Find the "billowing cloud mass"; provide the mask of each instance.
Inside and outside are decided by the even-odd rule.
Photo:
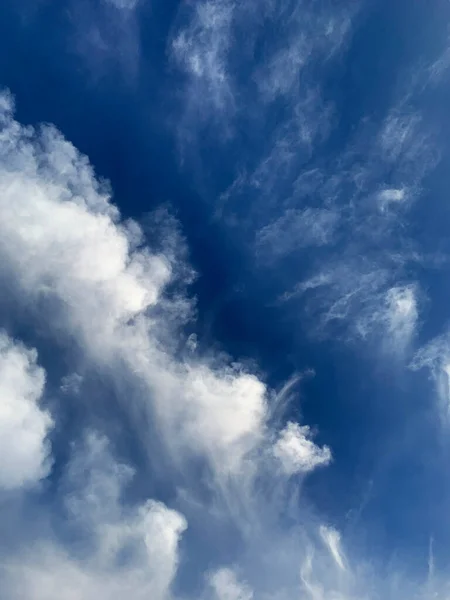
[[[243,535],[255,526],[246,521],[251,512],[263,510],[254,488],[259,478],[278,478],[278,485],[284,486],[278,467],[267,471],[265,457],[272,453],[279,460],[286,475],[305,474],[330,461],[331,451],[314,445],[308,428],[291,422],[275,441],[269,426],[270,392],[262,381],[239,365],[194,354],[189,358],[178,357],[173,342],[189,311],[189,301],[167,295],[165,286],[186,269],[180,266],[176,248],[176,232],[171,233],[158,253],[143,245],[143,236],[136,222],[122,222],[104,184],[99,184],[88,162],[51,126],[38,131],[23,127],[14,120],[11,96],[2,95],[2,136],[0,141],[2,278],[11,298],[20,298],[15,308],[33,321],[48,319],[48,339],[61,347],[70,362],[73,344],[86,372],[98,370],[118,389],[127,390],[122,406],[128,412],[149,465],[165,460],[174,482],[184,488],[186,513],[206,502],[204,510],[215,510],[220,521],[230,522]],[[112,459],[103,438],[90,434],[81,450],[77,446],[70,448],[71,457],[61,481],[62,508],[80,536],[84,530],[88,538],[80,540],[82,554],[73,553],[53,532],[46,533],[49,539],[33,540],[25,554],[10,558],[5,565],[12,598],[56,598],[65,580],[69,599],[74,588],[82,591],[82,598],[145,597],[151,588],[153,598],[167,598],[178,566],[178,541],[187,525],[186,516],[153,498],[134,508],[124,503],[131,470]],[[34,354],[14,347],[4,338],[4,360],[10,370],[11,408],[30,405],[30,422],[37,435],[32,440],[30,463],[15,484],[20,486],[33,473],[34,477],[44,476],[44,438],[51,420],[35,406],[43,387],[44,375],[35,364]],[[228,570],[218,571],[204,582],[221,598],[249,598],[246,585],[240,586]],[[196,462],[205,473],[204,483],[215,493],[210,506],[197,484],[191,487],[190,474]],[[61,392],[81,395],[83,379],[71,386],[73,374],[62,381]],[[152,441],[151,420],[157,422],[159,443]]]
[[[326,465],[331,461],[331,450],[327,447],[320,448],[315,445],[311,439],[311,433],[308,426],[301,427],[296,423],[290,422],[281,433],[279,439],[274,447],[274,454],[280,461],[282,466],[286,473],[290,475],[299,472],[309,472],[319,466]]]
[[[150,500],[131,510],[121,505],[125,485],[133,474],[131,469],[115,462],[109,452],[107,441],[90,433],[81,448],[76,449],[68,468],[64,485],[66,489],[65,510],[68,521],[74,529],[77,543],[71,552],[51,539],[34,541],[20,557],[11,557],[4,562],[3,568],[6,578],[2,585],[11,599],[28,598],[33,600],[82,598],[87,600],[131,597],[139,599],[151,597],[156,600],[167,598],[177,568],[179,539],[186,527],[185,519],[175,511],[168,509],[164,504]]]
[[[3,458],[0,469],[0,487],[4,490],[15,490],[29,487],[48,475],[51,465],[49,447],[47,436],[53,425],[49,412],[40,406],[44,391],[45,379],[45,372],[37,363],[37,353],[8,337],[6,333],[0,331],[0,450]]]

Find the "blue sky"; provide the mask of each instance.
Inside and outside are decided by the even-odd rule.
[[[448,303],[450,266],[448,232],[450,54],[448,2],[282,0],[5,0],[0,9],[0,461],[0,598],[7,600],[150,599],[155,600],[445,600],[450,593],[448,570],[450,483],[450,329]]]

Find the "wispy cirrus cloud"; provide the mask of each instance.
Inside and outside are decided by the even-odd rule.
[[[107,3],[119,9],[126,10],[133,10],[138,4],[140,0],[103,0]]]
[[[412,360],[410,366],[414,370],[428,369],[431,378],[434,382],[437,395],[439,413],[444,424],[447,424],[450,414],[450,337],[448,331],[427,342],[417,351]]]
[[[326,256],[318,256],[308,268],[299,271],[309,273],[284,295],[285,299],[300,298],[313,330],[322,334],[344,335],[347,339],[372,340],[384,331],[382,346],[403,355],[415,336],[422,296],[417,282],[408,280],[413,270],[425,260],[412,238],[408,237],[409,211],[419,197],[422,180],[437,164],[439,157],[431,131],[427,128],[422,113],[400,103],[398,108],[390,110],[380,126],[371,133],[371,124],[364,133],[364,126],[344,154],[327,171],[314,169],[300,175],[295,191],[281,217],[263,228],[259,234],[277,230],[277,225],[285,220],[294,232],[293,205],[300,204],[298,231],[307,230],[306,239],[320,229],[321,219],[310,215],[331,215],[328,231],[318,239],[329,248]],[[272,255],[279,266],[290,237],[281,231],[274,237]],[[304,244],[300,234],[296,242],[293,235],[288,255],[301,257]],[[308,206],[312,197],[314,209]]]
[[[286,104],[292,131],[297,129],[303,145],[308,146],[313,138],[325,128],[327,108],[322,105],[320,91],[311,80],[308,70],[318,62],[328,61],[339,49],[344,42],[349,31],[353,10],[350,5],[340,10],[330,4],[284,3],[266,0],[256,7],[250,0],[240,3],[230,0],[221,3],[214,0],[207,0],[181,9],[170,45],[171,55],[185,76],[185,86],[180,98],[181,123],[176,133],[180,142],[193,141],[208,123],[213,123],[220,137],[227,139],[234,137],[238,124],[246,128],[250,122],[264,121],[272,105],[282,99]],[[269,23],[284,33],[265,47],[264,60],[258,63],[254,61],[256,49],[261,40],[259,34]],[[242,70],[247,73],[242,81]],[[249,112],[249,106],[255,107]]]
[[[183,62],[179,64],[187,76],[185,98],[201,78],[217,86],[221,93],[194,94],[194,102],[209,103],[203,114],[216,120],[215,134],[205,132],[220,155],[217,133],[224,124],[235,143],[235,179],[219,194],[215,216],[247,245],[262,270],[270,269],[270,276],[283,282],[286,297],[299,300],[297,306],[306,316],[309,329],[324,335],[334,334],[351,340],[375,340],[386,351],[404,356],[415,337],[423,295],[413,273],[426,258],[408,234],[412,210],[422,195],[424,182],[440,161],[440,145],[435,124],[423,102],[423,94],[430,82],[427,67],[422,65],[414,74],[402,73],[382,114],[364,114],[338,142],[342,107],[329,95],[327,85],[352,39],[353,26],[365,4],[319,4],[264,2],[257,16],[253,3],[226,3],[227,18],[202,21],[197,10],[185,9],[174,36],[189,36],[190,45],[184,45]],[[270,19],[278,35],[266,37],[262,53],[258,45],[259,35],[255,22],[262,26]],[[410,297],[410,310],[400,327],[396,294]],[[215,68],[193,70],[194,58],[211,56]],[[192,116],[184,122],[192,136],[202,130],[202,121]],[[224,15],[212,1],[207,3],[210,14]],[[217,27],[214,44],[208,36]],[[229,98],[226,103],[215,102],[216,97]],[[245,44],[240,36],[245,28]]]
[[[306,208],[302,210],[289,209],[278,219],[258,231],[255,244],[257,254],[272,261],[289,254],[302,247],[315,246],[322,246],[330,243],[339,221],[339,215],[334,210]]]
[[[215,112],[221,114],[233,112],[235,104],[232,77],[229,71],[228,54],[232,41],[232,27],[236,5],[231,1],[220,3],[208,0],[186,9],[193,12],[188,18],[186,26],[176,33],[171,43],[171,50],[174,60],[186,73],[186,97],[182,100],[187,114],[186,119],[198,120],[199,124],[206,118],[214,117]],[[184,14],[179,17],[184,21]]]
[[[141,35],[138,14],[141,8],[150,5],[150,0],[102,0],[96,3],[89,0],[69,3],[69,24],[72,32],[69,46],[69,50],[77,54],[94,82],[97,83],[112,72],[121,77],[129,85],[135,85],[141,69]]]

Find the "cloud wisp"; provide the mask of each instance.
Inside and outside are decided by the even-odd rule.
[[[232,141],[240,125],[247,128],[250,122],[258,123],[268,117],[268,111],[278,103],[286,103],[286,120],[276,135],[278,142],[284,145],[289,138],[303,155],[314,139],[325,130],[327,109],[321,102],[320,92],[311,80],[310,70],[316,66],[330,61],[343,45],[349,32],[352,13],[351,5],[338,9],[330,3],[282,2],[265,0],[256,6],[254,2],[247,0],[243,2],[204,0],[194,5],[185,5],[180,10],[169,46],[170,55],[184,76],[185,84],[180,100],[182,117],[176,133],[182,152],[188,142],[192,145],[201,131],[210,125],[222,141]],[[255,64],[255,54],[261,41],[260,33],[269,25],[281,32],[282,45],[275,39],[268,45],[266,39],[264,60]],[[248,106],[256,107],[249,116]]]

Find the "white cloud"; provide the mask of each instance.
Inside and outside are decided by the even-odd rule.
[[[60,390],[65,394],[71,394],[76,395],[80,392],[83,381],[83,377],[77,373],[71,373],[71,374],[64,376],[61,381]]]
[[[75,530],[76,543],[71,551],[56,541],[54,532],[47,532],[48,539],[37,540],[18,556],[10,555],[3,563],[3,573],[7,576],[2,585],[11,599],[42,600],[101,600],[133,598],[163,600],[170,597],[170,590],[178,565],[178,543],[187,525],[184,517],[159,502],[149,501],[137,507],[127,508],[123,503],[122,494],[133,473],[129,467],[116,463],[109,452],[107,441],[91,433],[82,448],[76,449],[66,474],[66,486],[67,524]]]
[[[12,490],[30,486],[48,475],[51,465],[47,436],[53,424],[50,414],[39,406],[44,391],[45,371],[37,365],[37,353],[10,339],[5,333],[0,331],[0,453],[3,458],[0,467],[0,489]]]
[[[230,467],[238,466],[247,452],[257,445],[264,431],[264,423],[267,416],[266,393],[265,387],[255,376],[228,369],[216,374],[206,367],[199,366],[189,371],[188,377],[184,382],[187,406],[185,430],[191,445],[195,445],[196,441],[215,454],[218,464],[225,460],[230,460]]]
[[[448,70],[450,66],[450,47],[446,47],[437,59],[436,59],[429,65],[428,70],[429,78],[432,83],[440,83]]]
[[[386,165],[393,165],[401,179],[411,188],[418,186],[423,178],[437,163],[439,159],[439,150],[432,136],[432,131],[427,124],[424,113],[415,109],[413,104],[408,101],[412,90],[406,96],[406,100],[402,99],[388,114],[381,126],[378,136],[377,143],[374,150],[380,152],[380,157]]]
[[[209,581],[214,593],[214,597],[217,600],[252,600],[254,596],[250,588],[246,585],[239,582],[234,571],[228,568],[222,568],[211,575]]]
[[[302,96],[302,88],[305,88],[305,80],[309,83],[309,74],[304,75],[303,71],[314,62],[326,60],[342,46],[350,30],[351,18],[351,11],[347,9],[340,10],[325,3],[320,8],[315,2],[313,6],[305,2],[298,2],[295,7],[285,10],[285,6],[280,2],[272,3],[272,10],[268,11],[271,18],[283,28],[284,35],[279,37],[269,56],[257,70],[255,78],[263,100],[272,102],[280,96],[284,96],[289,98]]]
[[[140,0],[105,0],[106,2],[119,9],[126,10],[133,10],[138,5],[139,1]]]
[[[404,203],[407,199],[407,190],[403,188],[385,188],[378,193],[377,197],[379,202],[380,208],[383,211],[388,210],[392,205]]]
[[[234,97],[232,77],[229,71],[228,60],[228,53],[231,42],[231,29],[235,7],[233,2],[229,0],[220,3],[213,0],[204,0],[196,3],[188,16],[188,24],[177,33],[171,43],[171,53],[177,64],[186,72],[187,80],[183,107],[186,112],[186,118],[194,121],[200,125],[204,120],[224,113],[228,114],[234,111]]]
[[[324,331],[327,327],[344,322],[347,326],[347,320],[354,324],[350,327],[356,328],[358,335],[366,336],[371,326],[371,321],[373,313],[373,303],[378,304],[384,288],[389,281],[390,273],[384,269],[378,269],[371,264],[363,261],[343,260],[338,259],[336,264],[330,265],[322,271],[306,279],[297,285],[294,294],[307,295],[311,298],[311,308],[318,319],[319,330]],[[290,299],[289,294],[285,298]]]
[[[327,174],[311,171],[312,186],[307,187],[307,194],[321,197],[339,218],[340,232],[349,231],[347,236],[328,240],[336,243],[333,264],[326,257],[327,265],[320,258],[311,269],[311,275],[298,283],[292,295],[288,293],[285,298],[300,296],[305,305],[308,316],[314,315],[319,324],[315,329],[322,335],[337,332],[336,325],[340,328],[339,334],[353,340],[357,338],[368,340],[384,337],[382,344],[384,350],[405,353],[415,334],[419,313],[419,290],[417,284],[402,284],[407,266],[422,259],[408,235],[408,223],[407,210],[418,193],[423,176],[436,164],[438,154],[434,147],[423,115],[414,109],[407,93],[406,98],[388,113],[374,137],[361,126],[360,139],[352,142],[353,147],[337,161],[337,170]],[[363,164],[354,165],[355,154],[363,153]],[[397,185],[387,185],[384,180],[393,180]]]
[[[285,90],[267,75],[268,89],[274,92],[272,100],[286,93],[283,113],[274,127],[268,129],[256,168],[254,157],[241,156],[237,170],[238,176],[225,194],[228,214],[235,209],[238,217],[227,219],[236,227],[242,226],[243,243],[247,242],[249,234],[255,236],[255,242],[250,244],[260,268],[271,267],[276,260],[279,268],[269,275],[287,290],[281,298],[299,301],[292,312],[293,321],[302,313],[307,330],[324,337],[331,335],[351,341],[376,342],[382,352],[403,354],[408,351],[419,321],[419,290],[416,284],[405,283],[415,265],[426,260],[410,234],[410,217],[408,212],[413,201],[419,198],[424,178],[439,161],[439,148],[429,115],[418,107],[416,88],[409,83],[379,124],[364,118],[344,149],[326,165],[317,166],[321,141],[330,129],[316,129],[316,123],[327,121],[328,113],[322,103],[314,102],[312,112],[300,111],[311,133],[303,138],[294,124],[291,108],[296,106],[309,84],[308,69],[302,79],[294,77],[300,66],[293,65],[293,79],[285,78]],[[309,250],[306,260],[296,262],[292,259],[306,247],[326,245],[329,251]],[[280,52],[286,51],[286,60],[289,65],[289,41],[279,36]],[[310,22],[307,10],[301,30],[307,32]],[[284,71],[280,64],[275,76],[283,78]],[[289,255],[289,260],[280,265],[279,259]],[[296,54],[294,60],[303,61],[302,55]],[[309,39],[306,33],[298,45]],[[296,90],[297,78],[302,89]],[[277,14],[277,2],[272,10]]]
[[[45,127],[40,135],[21,127],[13,121],[8,108],[1,116],[4,126],[0,140],[0,153],[2,232],[0,247],[5,269],[14,269],[17,283],[27,296],[59,298],[66,308],[67,325],[73,335],[80,336],[100,357],[113,348],[119,328],[156,303],[162,288],[170,277],[171,267],[166,258],[132,250],[140,235],[138,228],[129,228],[117,222],[118,212],[109,202],[107,194],[95,180],[92,170],[85,159],[53,129]]]
[[[330,449],[326,446],[319,448],[311,439],[312,435],[309,426],[301,426],[296,423],[289,422],[284,430],[281,432],[278,440],[274,446],[273,451],[275,456],[280,462],[284,471],[289,475],[297,473],[307,473],[321,466],[325,466],[329,464],[332,458]]]
[[[382,348],[386,352],[403,358],[411,346],[417,331],[419,317],[418,284],[409,284],[394,286],[380,291],[367,298],[365,310],[361,311],[356,320],[356,329],[359,335],[365,339],[369,337],[381,339]]]
[[[415,146],[416,138],[421,119],[419,114],[415,113],[407,114],[392,112],[387,118],[379,134],[379,142],[385,161],[393,162],[399,159],[402,153],[409,153]]]
[[[336,530],[332,528],[324,526],[321,526],[319,531],[322,538],[332,557],[336,564],[341,570],[345,570],[345,559],[341,547],[341,538],[340,533]]]
[[[401,256],[394,256],[394,260],[379,258],[379,265],[375,257],[372,261],[343,255],[334,264],[330,264],[323,270],[299,283],[292,293],[284,295],[283,300],[288,301],[299,296],[304,303],[307,314],[313,324],[309,326],[315,334],[326,337],[332,333],[350,341],[369,341],[378,345],[383,352],[403,358],[411,348],[419,326],[420,290],[418,283],[395,284],[396,279],[400,279],[405,259]]]
[[[433,339],[417,351],[410,365],[413,370],[417,370],[425,368],[429,370],[431,377],[434,381],[436,388],[440,413],[442,419],[446,425],[450,418],[450,334],[446,333]]]
[[[99,185],[90,166],[82,156],[51,127],[39,132],[13,121],[11,100],[3,96],[2,129],[0,140],[0,279],[14,304],[11,316],[20,320],[25,310],[28,320],[46,326],[46,343],[62,349],[69,364],[76,355],[72,371],[83,373],[83,386],[93,371],[114,386],[138,441],[146,453],[147,468],[164,465],[169,486],[180,488],[180,503],[191,510],[200,505],[202,518],[196,526],[213,531],[219,525],[252,544],[255,564],[261,564],[261,542],[275,536],[281,549],[283,535],[278,529],[278,498],[262,499],[255,489],[261,481],[275,479],[280,497],[293,471],[307,473],[329,460],[329,449],[318,449],[309,438],[309,430],[290,425],[279,436],[270,426],[271,394],[263,382],[240,365],[212,355],[204,358],[198,352],[178,353],[179,321],[183,322],[189,302],[182,297],[170,302],[164,287],[185,269],[177,257],[176,241],[169,236],[158,254],[143,246],[141,233],[136,223],[123,223],[109,198],[107,187]],[[112,460],[102,438],[90,437],[83,450],[77,450],[67,469],[63,494],[68,526],[73,525],[74,544],[64,543],[51,529],[40,539],[29,541],[29,550],[10,557],[3,569],[8,581],[8,597],[35,600],[72,597],[76,593],[84,598],[169,598],[178,563],[178,541],[186,525],[185,518],[156,501],[128,505],[122,496],[132,471]],[[79,392],[80,377],[64,379],[62,392]],[[246,586],[225,578],[215,580],[244,595],[249,593]],[[280,459],[284,469],[274,469],[273,451]],[[261,588],[254,576],[248,577],[248,586]],[[184,489],[193,502],[182,502]],[[282,565],[273,568],[275,582]],[[205,486],[211,493],[211,500],[205,500]],[[291,562],[299,564],[293,553]],[[149,424],[156,429],[153,437]]]
[[[351,10],[338,10],[328,5],[320,9],[315,2],[313,8],[303,1],[287,8],[284,3],[264,0],[256,5],[252,0],[236,1],[203,0],[187,8],[181,7],[177,21],[177,28],[170,44],[171,54],[180,68],[187,75],[187,83],[180,101],[180,111],[184,116],[177,135],[193,139],[200,132],[206,120],[213,120],[223,134],[230,135],[233,116],[245,113],[247,117],[264,117],[267,104],[282,96],[290,101],[292,115],[303,135],[307,137],[323,127],[325,112],[319,104],[320,93],[311,84],[309,75],[302,80],[306,67],[318,60],[326,61],[341,47],[350,29]],[[255,66],[253,62],[261,28],[253,27],[254,23],[279,28],[282,45],[275,41],[266,48],[263,62]],[[239,83],[235,65],[237,61],[249,73],[245,87]],[[240,40],[238,49],[234,40]],[[245,39],[241,35],[245,29]]]
[[[157,418],[174,461],[191,455],[204,457],[218,476],[239,471],[246,456],[263,444],[268,410],[266,385],[238,365],[232,366],[193,359],[179,362],[162,343],[169,333],[171,318],[176,319],[180,306],[183,313],[185,304],[175,303],[173,308],[162,300],[164,289],[176,268],[170,242],[166,254],[152,254],[140,245],[141,233],[136,223],[122,224],[104,189],[99,186],[86,160],[52,128],[44,128],[41,134],[23,128],[11,118],[11,107],[7,105],[2,115],[4,128],[0,142],[0,205],[2,216],[0,227],[0,250],[4,276],[20,290],[21,297],[43,308],[50,302],[52,317],[49,325],[65,345],[74,340],[88,359],[118,378],[134,377],[146,391],[146,400],[139,399],[140,409]],[[157,304],[160,317],[151,315]]]
[[[393,339],[396,347],[403,349],[409,346],[416,332],[418,317],[417,286],[411,285],[406,286],[400,286],[389,289],[386,295],[386,305],[387,311],[386,315],[387,327],[387,335]]]
[[[338,222],[339,215],[332,210],[307,208],[302,210],[289,209],[278,219],[258,231],[256,238],[256,251],[263,256],[267,256],[271,259],[279,258],[303,247],[325,245],[331,241]]]

